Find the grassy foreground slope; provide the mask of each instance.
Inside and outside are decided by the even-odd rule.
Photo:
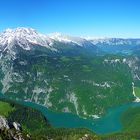
[[[13,107],[9,105],[10,104],[2,101],[0,101],[0,115],[7,117],[9,112],[14,111],[14,108]]]

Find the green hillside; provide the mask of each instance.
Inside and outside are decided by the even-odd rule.
[[[124,56],[118,55],[93,56],[77,55],[72,56],[66,55],[49,55],[43,56],[38,52],[34,53],[36,54],[30,55],[22,53],[20,57],[16,59],[13,63],[13,72],[12,79],[8,86],[9,88],[4,93],[10,97],[18,99],[26,100],[38,103],[44,105],[50,109],[54,111],[65,112],[71,112],[85,118],[92,118],[93,115],[97,115],[99,116],[103,115],[108,108],[130,102],[134,100],[134,97],[132,93],[132,85],[133,77],[131,69],[128,64],[123,62],[125,58]],[[27,65],[21,65],[21,61],[26,61]]]

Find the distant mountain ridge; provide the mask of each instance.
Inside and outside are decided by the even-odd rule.
[[[95,45],[100,44],[117,45],[140,45],[140,39],[136,38],[137,39],[133,39],[129,38],[131,39],[117,38],[106,38],[102,39],[87,39],[90,41]]]

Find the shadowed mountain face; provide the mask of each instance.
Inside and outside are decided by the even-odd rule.
[[[109,107],[118,105],[133,101],[138,98],[135,92],[139,92],[140,81],[139,74],[140,65],[139,50],[139,40],[133,40],[115,39],[110,46],[108,40],[101,41],[99,40],[93,41],[80,38],[61,35],[55,35],[48,36],[37,33],[34,29],[26,28],[18,28],[13,30],[9,29],[0,34],[0,91],[4,94],[12,98],[34,102],[45,106],[54,111],[66,112],[70,112],[86,118],[99,118]],[[131,55],[130,53],[122,53],[122,48],[127,52],[131,51]],[[107,49],[111,49],[111,51]]]

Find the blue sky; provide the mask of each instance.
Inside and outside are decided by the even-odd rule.
[[[59,32],[79,36],[107,37],[115,37],[136,38],[140,37],[140,0],[0,0],[0,32],[8,28],[14,28],[20,26],[30,27],[34,28],[40,32],[44,33]]]

